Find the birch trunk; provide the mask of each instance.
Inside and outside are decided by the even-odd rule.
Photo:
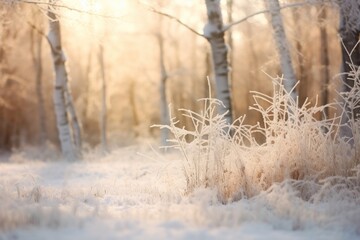
[[[50,44],[52,55],[55,73],[54,96],[54,104],[58,131],[61,147],[62,152],[65,158],[69,160],[73,160],[77,158],[76,150],[73,144],[69,122],[66,104],[66,95],[68,78],[66,69],[65,64],[66,59],[62,49],[61,40],[60,24],[58,19],[56,15],[50,10],[48,11],[49,23],[49,28],[48,39]]]
[[[283,82],[285,90],[289,93],[293,89],[296,84],[296,78],[295,73],[292,62],[289,47],[289,43],[288,43],[280,10],[280,5],[278,0],[265,0],[265,3],[270,12],[271,18],[271,24],[273,29],[273,33],[276,46],[280,60],[280,65],[283,73],[283,77],[284,81]],[[295,90],[291,92],[291,96],[295,101],[298,95]]]
[[[70,90],[68,84],[65,87],[65,98],[66,102],[67,110],[69,114],[70,122],[72,131],[73,139],[75,146],[76,146],[77,154],[79,154],[81,153],[82,141],[81,133],[81,129],[77,115],[74,104],[73,98]]]
[[[101,109],[100,122],[101,142],[102,147],[103,151],[107,151],[108,148],[107,143],[107,109],[106,98],[107,92],[106,77],[105,73],[104,54],[104,48],[102,44],[99,45],[98,59],[100,67],[100,71],[102,87],[101,88]]]
[[[232,124],[232,109],[230,89],[229,82],[229,66],[227,57],[228,51],[224,38],[223,25],[223,21],[220,4],[220,0],[205,0],[207,11],[208,21],[204,28],[204,35],[210,43],[212,52],[212,56],[214,67],[215,72],[216,94],[218,99],[222,101],[223,105],[218,107],[218,112],[220,115],[224,115],[227,124]]]

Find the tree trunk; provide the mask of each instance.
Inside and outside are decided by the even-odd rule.
[[[75,107],[72,95],[70,90],[68,84],[66,84],[65,89],[65,98],[66,102],[67,110],[69,114],[70,122],[73,136],[73,140],[78,152],[78,154],[80,154],[82,146],[81,128],[79,122],[75,108]]]
[[[31,39],[30,37],[31,45],[30,43],[31,47],[32,58],[34,65],[36,73],[35,74],[35,81],[36,79],[35,90],[36,94],[38,103],[39,127],[39,141],[40,145],[44,145],[47,139],[46,118],[45,108],[44,103],[44,99],[42,91],[42,74],[43,70],[42,65],[42,40],[43,36],[37,34],[35,30],[31,28]]]
[[[232,28],[230,28],[227,32],[228,38],[229,54],[229,66],[233,66],[234,60],[234,53],[233,46],[234,48],[233,39],[233,35]],[[228,20],[227,18],[228,23],[232,23],[233,21],[233,14],[232,16],[233,10],[233,0],[227,0],[227,12]],[[232,68],[229,74],[230,84],[231,87],[233,87],[232,80],[233,82],[233,71]],[[232,90],[231,92],[233,92]]]
[[[208,97],[213,96],[212,92],[209,91],[213,90],[213,88],[211,78],[213,66],[212,65],[211,55],[210,51],[206,45],[205,51],[205,63],[204,82],[204,90],[203,94],[205,98],[210,98]]]
[[[320,27],[320,55],[321,71],[321,75],[322,81],[321,79],[322,87],[322,104],[325,105],[328,103],[329,95],[329,88],[328,90],[329,85],[330,75],[329,68],[330,62],[329,57],[328,42],[328,38],[327,31],[325,23],[327,16],[326,8],[324,7],[320,9],[319,19]],[[325,119],[329,118],[329,108],[325,108],[324,111],[323,119]]]
[[[107,143],[107,109],[106,98],[107,92],[106,77],[105,73],[104,52],[104,48],[102,44],[100,44],[99,47],[98,59],[100,67],[101,77],[102,88],[101,89],[101,109],[100,122],[101,142],[102,147],[103,151],[107,151],[108,148]]]
[[[137,103],[136,90],[137,90],[136,86],[137,84],[135,80],[133,79],[132,78],[129,88],[129,96],[131,107],[132,113],[133,125],[135,137],[137,137],[142,136],[140,135],[144,133],[141,133],[139,127],[140,123],[140,119],[138,111]]]
[[[228,75],[229,81],[228,79],[229,85],[230,90],[229,88],[230,93],[234,94],[234,73],[233,69],[234,63],[234,50],[233,31],[231,27],[228,31],[227,29],[228,43],[229,48],[228,51],[228,57],[229,71]],[[227,0],[226,4],[227,6],[227,22],[232,24],[233,20],[233,0]],[[235,111],[235,106],[234,99],[231,98],[231,104],[233,111],[232,116],[236,116]]]
[[[56,15],[50,10],[48,11],[49,23],[49,28],[48,39],[50,44],[52,55],[55,73],[54,96],[54,102],[57,125],[58,131],[61,147],[62,152],[65,158],[69,160],[75,160],[78,156],[77,150],[75,149],[72,138],[69,124],[66,104],[67,102],[66,98],[68,94],[66,94],[68,81],[68,76],[65,64],[66,59],[62,49],[61,43],[61,39],[60,24],[58,19]]]
[[[289,44],[286,36],[282,18],[280,11],[280,5],[278,0],[265,0],[265,3],[270,12],[271,18],[271,26],[272,24],[274,38],[280,60],[280,64],[283,74],[283,82],[285,90],[289,93],[293,89],[296,84],[296,78],[295,73],[292,62],[289,48]],[[291,96],[295,101],[298,95],[295,90],[291,92]]]
[[[167,94],[167,80],[168,78],[165,66],[164,59],[164,47],[163,38],[160,32],[159,34],[158,32],[157,37],[159,49],[159,54],[160,76],[160,93],[161,115],[161,124],[164,125],[170,125],[170,119],[168,107]],[[168,145],[167,140],[168,138],[169,140],[169,131],[167,128],[163,128],[162,130],[161,128],[161,144],[164,146]]]
[[[340,36],[342,40],[341,44],[342,56],[342,79],[343,83],[342,92],[349,93],[354,86],[355,82],[351,74],[354,67],[356,71],[360,64],[360,48],[359,44],[357,44],[359,40],[360,30],[358,26],[353,24],[348,21],[349,18],[348,13],[344,8],[340,8],[340,26],[339,30]],[[340,132],[341,136],[346,137],[352,138],[352,132],[349,121],[354,121],[359,118],[359,106],[355,106],[352,102],[351,104],[351,98],[350,101],[344,102],[344,108],[346,113],[342,115],[342,119],[341,122],[343,126],[341,127]]]
[[[223,102],[223,106],[218,106],[218,112],[220,115],[224,115],[227,124],[231,125],[233,121],[232,116],[232,109],[230,89],[229,82],[229,66],[227,57],[228,51],[224,38],[223,26],[223,22],[220,4],[220,0],[205,0],[207,11],[208,21],[204,28],[204,35],[210,43],[211,47],[215,73],[216,93],[218,99]]]
[[[254,31],[253,27],[250,22],[245,22],[246,27],[245,29],[247,38],[251,40],[248,41],[247,51],[248,57],[249,55],[248,61],[248,65],[252,67],[250,71],[248,71],[248,79],[251,79],[251,81],[245,81],[244,84],[246,96],[247,96],[242,104],[244,107],[245,105],[247,110],[249,105],[251,101],[250,97],[248,93],[252,90],[254,90],[259,91],[261,87],[259,72],[259,61],[257,53],[256,55],[256,50],[255,48],[256,42],[253,40],[255,35],[253,32]],[[247,14],[251,11],[247,10]]]
[[[191,110],[195,111],[199,110],[198,106],[199,90],[197,72],[198,68],[197,49],[197,36],[194,34],[192,34],[191,55],[191,61],[189,61],[191,65],[190,64],[191,73],[190,90],[190,94],[189,101],[190,99]],[[178,48],[177,51],[179,51]]]
[[[80,117],[82,124],[82,129],[84,134],[88,133],[89,127],[88,121],[90,97],[91,93],[90,91],[91,87],[91,83],[93,79],[92,76],[92,67],[93,57],[92,48],[91,46],[87,57],[87,59],[85,69],[81,69],[81,78],[86,80],[85,81],[83,88],[84,92],[83,93],[83,97],[82,106],[83,104],[82,110],[80,113]]]
[[[293,13],[294,29],[295,35],[300,37],[296,40],[296,49],[298,65],[298,72],[297,76],[300,81],[298,88],[299,101],[299,105],[302,106],[305,102],[305,100],[309,97],[308,80],[306,74],[306,70],[303,51],[303,46],[301,42],[300,36],[302,35],[302,31],[300,23],[300,19],[301,15],[300,10],[295,8],[292,13]]]

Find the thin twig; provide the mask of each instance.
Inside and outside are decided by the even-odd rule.
[[[146,9],[150,11],[168,18],[177,22],[181,25],[183,26],[195,34],[201,37],[206,37],[201,33],[200,33],[190,26],[188,25],[178,18],[167,13],[165,13],[156,9],[153,7],[143,3],[139,3],[142,5],[146,7]]]
[[[42,36],[47,40],[51,47],[52,47],[52,46],[48,37],[45,32],[44,32],[32,23],[27,19],[25,19],[26,23],[40,35]]]
[[[85,11],[83,10],[78,8],[70,7],[69,6],[55,3],[51,3],[42,1],[30,0],[19,0],[20,3],[31,4],[41,5],[45,5],[55,7],[61,9],[65,9],[67,10],[76,12],[86,14],[93,16],[95,16],[107,19],[121,19],[121,15],[120,17],[108,15],[93,13],[95,12]],[[0,2],[3,2],[5,0],[0,0]]]
[[[225,26],[224,25],[223,32],[224,32],[228,30],[232,27],[249,19],[258,15],[270,12],[270,10],[266,9],[251,14],[241,19],[234,22],[230,23]],[[308,4],[308,2],[300,2],[298,3],[288,4],[281,7],[280,10],[288,8],[290,8],[302,6]]]
[[[146,6],[147,9],[157,14],[161,15],[177,22],[192,32],[199,36],[204,37],[206,37],[204,35],[200,33],[190,26],[188,25],[178,18],[167,13],[158,10],[153,7],[146,4],[140,2],[140,4]],[[258,15],[268,13],[269,11],[270,10],[266,9],[251,14],[237,21],[228,24],[223,27],[223,32],[225,32],[234,26],[243,22],[249,19]],[[308,1],[304,1],[306,2],[301,2],[290,4],[285,5],[280,8],[280,10],[288,8],[299,7],[311,3]]]

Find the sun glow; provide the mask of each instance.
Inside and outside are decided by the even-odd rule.
[[[63,10],[75,10],[75,12],[79,12],[88,13],[94,15],[105,16],[110,17],[119,17],[125,14],[126,14],[129,9],[129,5],[128,0],[116,0],[118,1],[110,0],[80,0],[76,1],[68,0],[64,0],[64,4],[69,7],[68,8]]]

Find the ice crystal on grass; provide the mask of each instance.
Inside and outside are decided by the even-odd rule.
[[[190,130],[177,127],[177,120],[173,118],[169,127],[173,134],[172,147],[179,149],[184,157],[183,170],[187,182],[186,193],[190,193],[199,188],[214,188],[218,193],[218,199],[224,203],[238,199],[253,197],[264,191],[272,191],[274,184],[288,182],[300,199],[315,201],[331,196],[335,193],[359,199],[360,195],[359,182],[358,161],[354,151],[357,147],[344,140],[339,134],[339,118],[336,117],[319,121],[314,116],[326,108],[335,107],[335,103],[324,106],[310,106],[310,102],[305,102],[301,107],[285,90],[280,79],[273,79],[274,91],[271,97],[258,92],[254,92],[255,105],[251,109],[261,112],[263,123],[252,126],[244,125],[244,117],[240,118],[231,126],[227,125],[222,115],[216,115],[216,107],[221,103],[214,99],[203,99],[205,107],[200,114],[189,110],[181,110],[184,116],[190,118],[193,124],[194,130]],[[262,134],[267,140],[261,144],[256,141],[255,134]],[[356,139],[359,134],[356,130],[353,134]]]

